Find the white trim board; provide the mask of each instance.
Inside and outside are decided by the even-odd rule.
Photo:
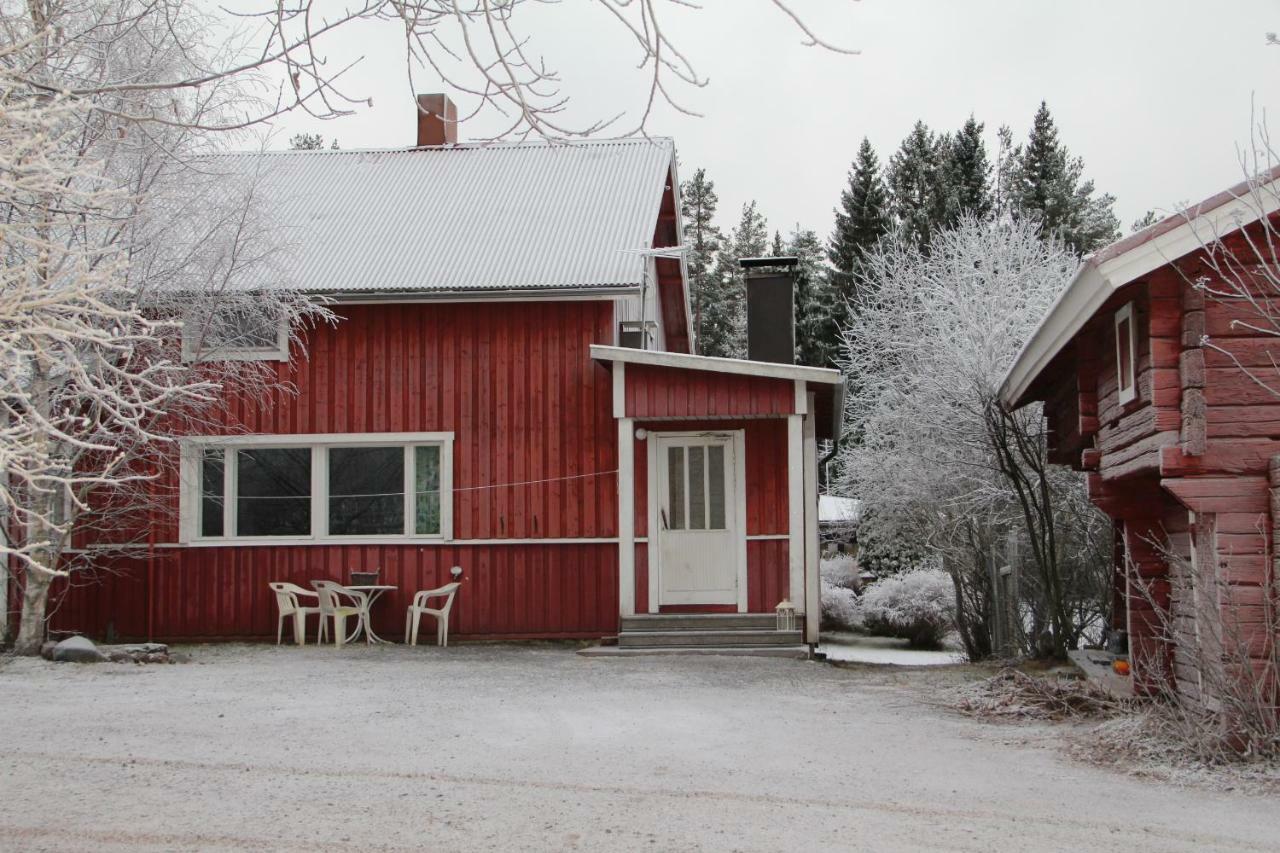
[[[745,360],[597,345],[591,345],[590,354],[593,359],[619,363],[632,363],[652,366],[705,371],[720,373],[812,382],[834,385],[842,384],[843,378],[839,370]]]

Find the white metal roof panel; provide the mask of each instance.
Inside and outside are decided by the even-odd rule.
[[[668,183],[675,148],[669,139],[623,139],[559,143],[534,142],[368,151],[312,151],[217,155],[210,166],[239,176],[258,175],[255,193],[290,254],[288,268],[296,286],[315,293],[368,293],[624,287],[641,285],[646,261],[636,250],[651,247],[663,191]],[[265,269],[238,283],[246,287],[270,287],[272,274]]]

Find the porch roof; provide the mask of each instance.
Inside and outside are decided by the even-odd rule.
[[[815,430],[818,438],[836,440],[841,432],[844,384],[842,373],[832,369],[599,345],[592,345],[589,352],[593,359],[610,364],[635,365],[642,370],[627,372],[619,407],[614,412],[644,419],[714,419],[722,417],[781,416],[804,411],[801,393],[814,393]]]

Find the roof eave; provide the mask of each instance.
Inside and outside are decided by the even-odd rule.
[[[843,383],[842,373],[834,369],[669,352],[600,345],[591,345],[590,356],[594,359],[602,361],[642,364],[651,366],[708,371],[713,372],[811,382],[820,384],[839,385]]]
[[[1183,223],[1171,229],[1161,223],[1153,226],[1147,240],[1136,235],[1119,242],[1130,246],[1119,253],[1110,248],[1086,260],[1028,340],[1007,372],[1000,386],[1000,399],[1007,408],[1014,409],[1027,405],[1030,388],[1049,365],[1112,295],[1135,280],[1232,232],[1280,211],[1280,179],[1274,179],[1264,185],[1235,194],[1218,203],[1221,194],[1185,212]]]

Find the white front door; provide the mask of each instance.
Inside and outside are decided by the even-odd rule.
[[[651,492],[656,518],[659,605],[738,604],[740,576],[739,509],[736,481],[735,444],[733,434],[711,434],[692,436],[651,434],[655,443],[655,488]]]

